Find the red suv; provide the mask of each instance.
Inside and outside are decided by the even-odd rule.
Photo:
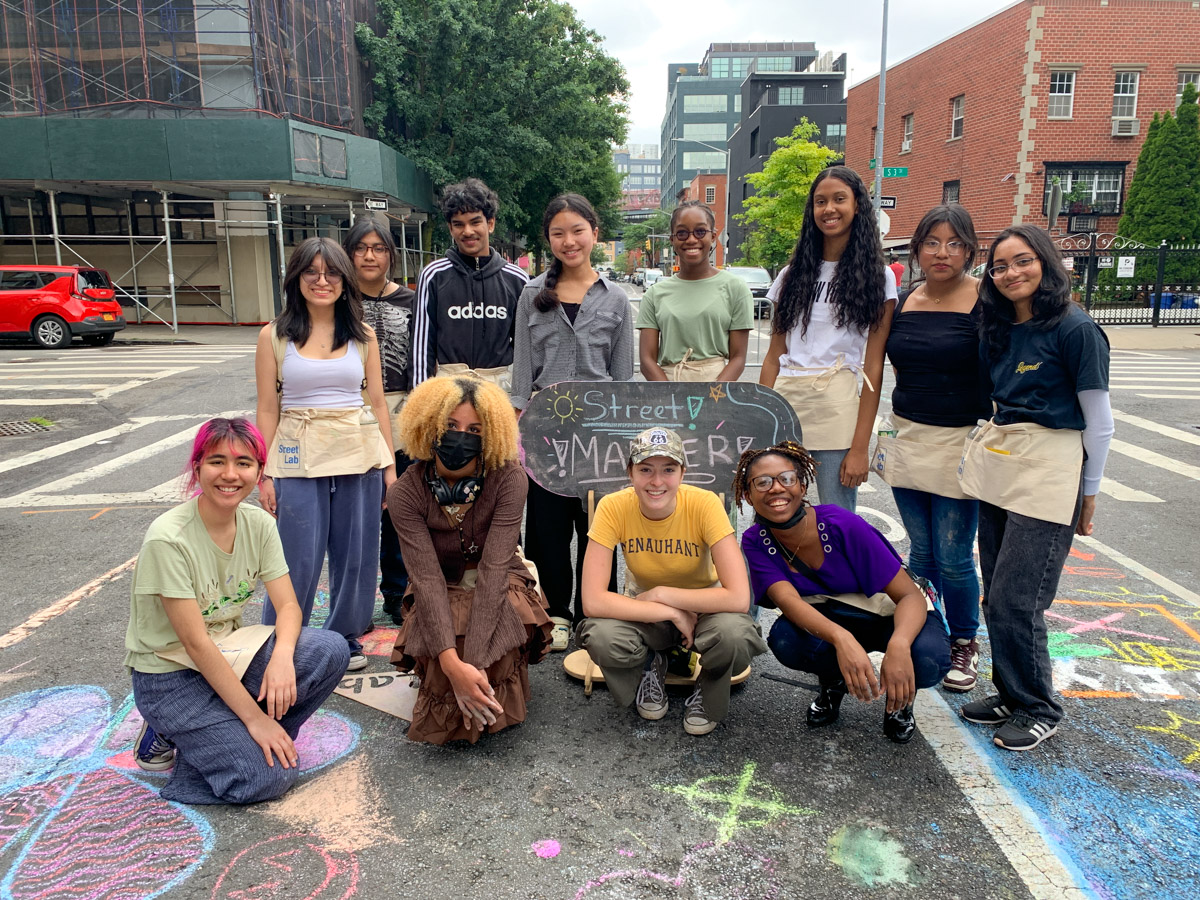
[[[64,347],[77,335],[92,346],[112,343],[116,332],[126,327],[123,310],[115,299],[115,290],[105,270],[75,266],[27,265],[0,265],[0,333],[10,336],[30,336],[42,347],[53,349]]]

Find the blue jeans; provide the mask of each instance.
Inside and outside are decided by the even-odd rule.
[[[858,489],[843,486],[840,481],[840,466],[849,449],[838,449],[834,450],[819,450],[809,451],[814,460],[818,463],[816,474],[816,484],[819,503],[836,505],[851,512],[855,512]]]
[[[771,629],[767,643],[774,656],[786,667],[815,674],[823,686],[835,683],[842,678],[835,646],[801,629],[781,614]],[[940,613],[935,609],[928,612],[926,622],[910,646],[916,687],[929,688],[939,684],[950,668],[949,639]],[[894,631],[894,619],[890,616],[881,616],[840,603],[827,601],[813,607],[829,619],[849,631],[867,652],[884,651]]]
[[[910,540],[908,562],[913,571],[931,581],[944,601],[951,639],[975,639],[979,624],[980,585],[973,558],[973,552],[978,522],[978,501],[973,499],[955,499],[916,490],[894,487],[892,491]]]

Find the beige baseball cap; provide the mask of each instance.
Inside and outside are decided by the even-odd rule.
[[[630,444],[629,463],[635,465],[649,458],[660,456],[669,458],[686,467],[682,438],[675,431],[660,427],[653,427],[640,432]]]

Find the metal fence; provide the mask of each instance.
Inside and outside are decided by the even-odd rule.
[[[1072,278],[1073,293],[1098,323],[1106,324],[1200,325],[1200,246],[1170,246],[1164,242],[1155,248],[1114,234],[1079,234],[1056,240]]]

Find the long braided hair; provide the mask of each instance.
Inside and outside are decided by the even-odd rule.
[[[565,211],[581,216],[593,229],[599,228],[599,219],[593,207],[585,197],[576,193],[564,193],[552,199],[545,210],[543,218],[543,234],[548,243],[551,223],[555,216]],[[557,282],[562,273],[562,262],[555,256],[548,268],[542,289],[534,298],[534,307],[541,312],[548,312],[560,304],[556,291]]]
[[[735,470],[734,480],[732,485],[735,503],[739,507],[748,496],[750,488],[750,478],[749,474],[751,467],[757,460],[770,455],[778,455],[786,458],[794,463],[801,483],[808,487],[814,482],[816,470],[818,464],[803,446],[791,440],[787,440],[765,448],[749,449],[742,453]]]

